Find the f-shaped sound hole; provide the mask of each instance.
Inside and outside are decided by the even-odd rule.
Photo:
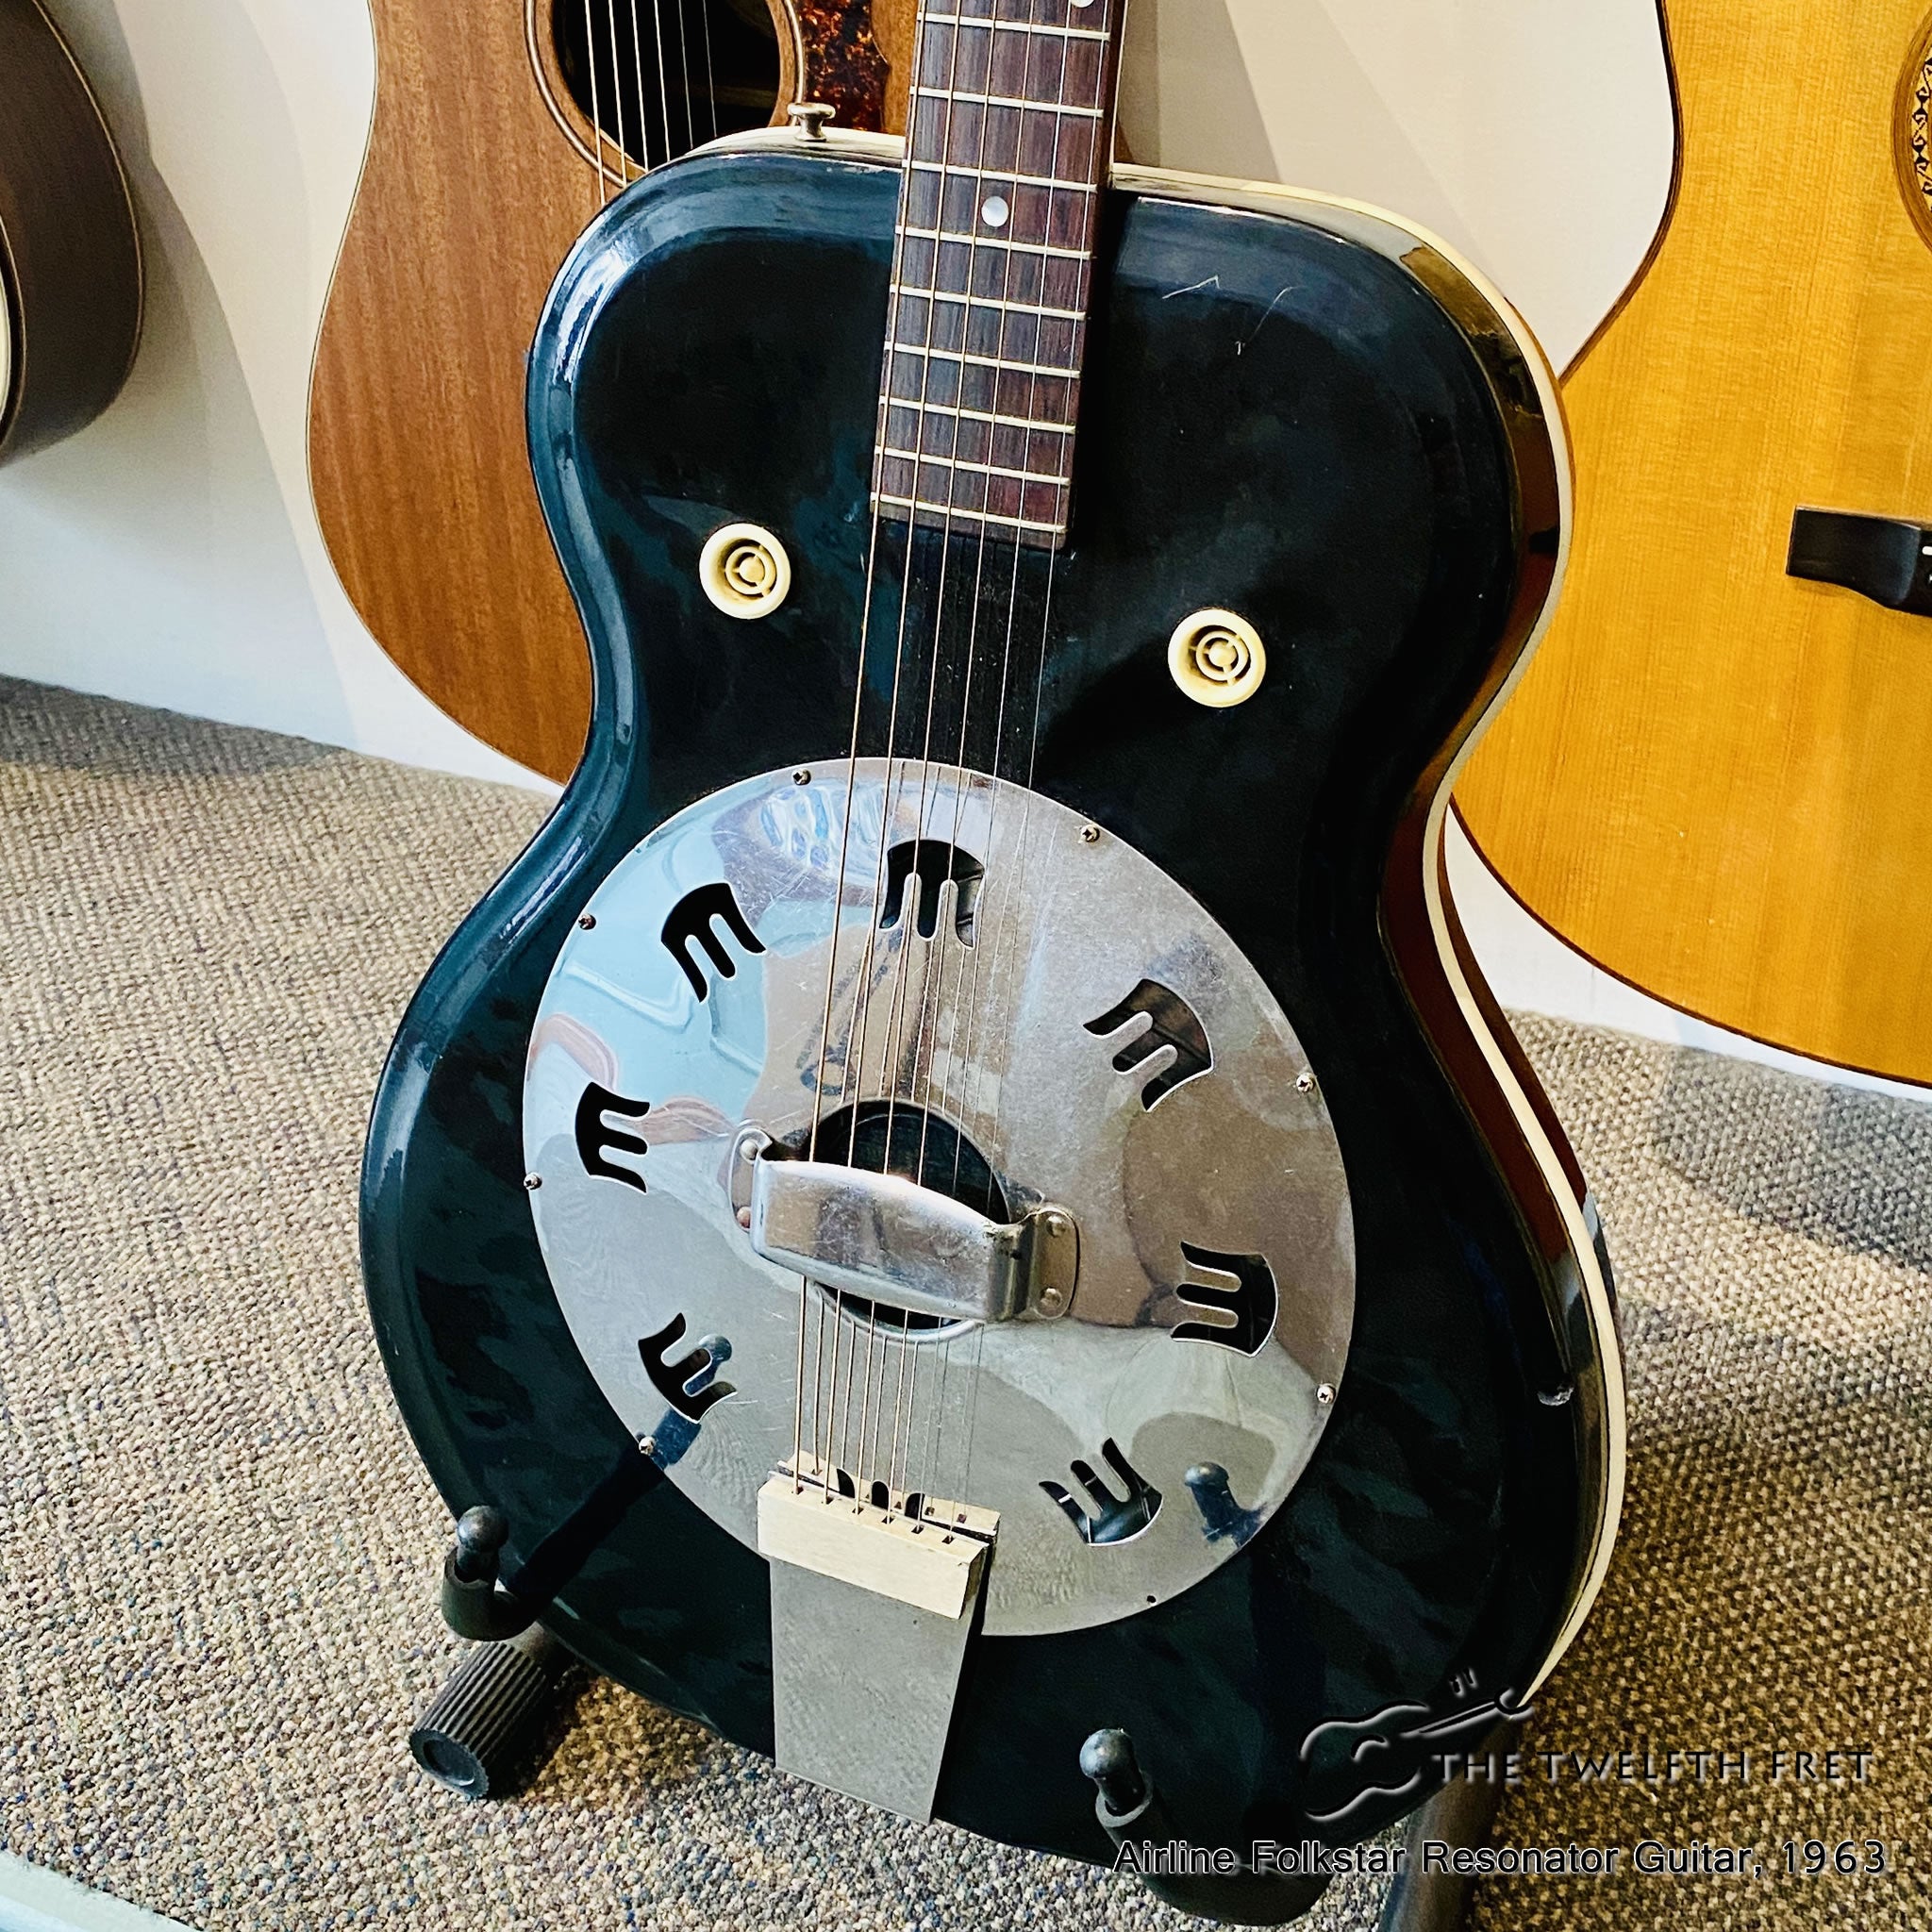
[[[642,1192],[649,1191],[643,1175],[634,1168],[615,1162],[608,1157],[614,1152],[643,1158],[650,1150],[643,1137],[612,1126],[608,1118],[610,1114],[640,1122],[650,1110],[650,1101],[629,1099],[592,1081],[580,1095],[574,1121],[575,1144],[585,1172],[588,1175],[617,1181]]]
[[[985,868],[973,855],[949,841],[922,838],[902,841],[890,847],[886,856],[886,880],[879,923],[882,929],[891,929],[900,923],[909,884],[914,896],[913,924],[921,939],[936,937],[941,914],[941,888],[950,882],[957,890],[954,931],[963,944],[974,945],[975,913]]]
[[[1182,996],[1158,982],[1144,977],[1122,1002],[1084,1025],[1086,1030],[1104,1039],[1143,1017],[1149,1024],[1122,1045],[1111,1061],[1118,1072],[1134,1073],[1165,1048],[1173,1056],[1141,1088],[1141,1105],[1148,1111],[1182,1083],[1210,1070],[1212,1050],[1202,1022]]]
[[[718,1373],[731,1350],[723,1337],[705,1337],[677,1359],[671,1359],[671,1351],[681,1342],[687,1328],[686,1317],[679,1312],[662,1328],[638,1341],[640,1357],[651,1384],[675,1413],[693,1424],[700,1422],[708,1410],[735,1392],[735,1385],[718,1379]]]

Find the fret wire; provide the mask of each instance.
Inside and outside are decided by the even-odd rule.
[[[1077,379],[1077,368],[1009,360],[999,357],[916,344],[888,344],[890,353],[895,356],[917,356],[951,361],[1037,377],[1049,377],[1072,381]]]
[[[917,452],[884,446],[880,454],[903,460],[1045,485],[1057,489],[1065,488],[1070,478],[1056,472],[1035,472],[945,456],[935,452]]]
[[[1050,24],[998,20],[989,16],[928,13],[925,17],[925,25],[957,26],[1054,36],[1069,40],[1105,42],[1110,38],[1108,30],[1060,26]]]
[[[1041,521],[972,508],[962,506],[938,505],[893,492],[876,491],[876,502],[941,517],[966,518],[1005,526],[1052,535],[1059,535],[1065,526],[1060,523]]]
[[[1047,319],[1083,322],[1088,319],[1088,311],[1029,303],[1003,297],[985,296],[959,291],[934,290],[894,282],[890,285],[891,292],[916,300],[941,301],[1037,316]]]
[[[1008,184],[1091,195],[1099,192],[1099,184],[1050,176],[1027,175],[961,163],[914,158],[906,164],[914,172],[971,176],[988,186]]]
[[[1074,435],[1074,425],[1050,423],[1037,418],[1012,416],[964,406],[916,402],[910,399],[886,398],[886,408],[917,410],[924,414],[947,415],[955,418],[1067,437]]]
[[[922,320],[915,310],[901,318],[901,325],[888,346],[899,351],[921,353],[929,347],[935,355],[950,358],[966,357],[1032,371],[1055,370],[1071,375],[1078,358],[1080,323],[1045,321],[1022,315],[975,315],[971,309],[934,310],[931,327],[921,331]]]
[[[1005,95],[931,88],[921,85],[910,91],[924,97],[949,101],[956,105],[979,106],[1097,120],[1105,119],[1106,110],[1098,107],[1078,106]]]
[[[953,243],[988,249],[1005,249],[1086,262],[1091,258],[1091,250],[1067,247],[1042,242],[999,240],[955,231],[918,227],[903,227],[898,232],[907,239]]]

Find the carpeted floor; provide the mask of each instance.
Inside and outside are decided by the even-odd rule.
[[[1183,1927],[1123,1879],[899,1823],[812,1790],[604,1684],[590,1690],[558,1755],[516,1803],[475,1807],[429,1786],[408,1762],[401,1733],[454,1657],[432,1603],[446,1523],[395,1415],[361,1308],[354,1242],[355,1174],[366,1102],[397,1014],[436,946],[541,815],[530,796],[16,683],[0,688],[0,1847],[198,1926],[316,1928],[407,1916],[425,1927]],[[1541,1021],[1523,1032],[1595,1180],[1620,1265],[1632,1382],[1631,1501],[1607,1591],[1524,1740],[1528,1753],[1750,1751],[1750,1783],[1580,1776],[1575,1757],[1541,1760],[1504,1809],[1500,1843],[1755,1842],[1767,1876],[1494,1881],[1481,1890],[1481,1928],[1932,1926],[1932,1109]],[[1777,1876],[1781,1840],[1886,1840],[1902,1876]],[[1872,1751],[1865,1784],[1772,1780],[1772,1752]],[[1335,1894],[1318,1922],[1327,1929],[1373,1923],[1373,1893]]]

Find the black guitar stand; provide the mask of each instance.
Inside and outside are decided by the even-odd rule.
[[[440,1597],[443,1618],[453,1631],[476,1642],[410,1731],[409,1748],[421,1769],[444,1786],[473,1799],[500,1795],[531,1768],[555,1709],[568,1657],[537,1620],[618,1519],[663,1473],[649,1456],[628,1456],[506,1584],[498,1573],[509,1528],[500,1511],[485,1507],[464,1512],[444,1564]],[[1457,1779],[1447,1785],[1409,1818],[1406,1858],[1385,1903],[1376,1932],[1457,1932],[1465,1921],[1471,1879],[1426,1867],[1424,1843],[1474,1847],[1486,1842],[1501,1797],[1498,1783]],[[1326,1891],[1327,1877],[1247,1871],[1139,1874],[1149,1891],[1175,1908],[1209,1920],[1242,1925],[1282,1925],[1303,1917]],[[1124,1730],[1093,1732],[1080,1751],[1079,1768],[1096,1787],[1096,1817],[1117,1845],[1172,1846],[1182,1842]]]
[[[480,1507],[465,1513],[457,1525],[454,1547],[444,1561],[440,1607],[451,1630],[476,1642],[410,1731],[408,1746],[419,1766],[440,1783],[471,1798],[501,1794],[529,1764],[566,1664],[558,1643],[535,1620],[541,1607],[504,1588],[497,1575],[508,1526],[499,1511]]]
[[[509,1580],[498,1575],[509,1526],[500,1511],[483,1506],[460,1517],[442,1572],[439,1607],[451,1630],[476,1642],[410,1732],[409,1746],[419,1767],[441,1783],[472,1798],[499,1794],[533,1766],[568,1665],[567,1654],[537,1621],[632,1505],[662,1478],[662,1469],[648,1454],[628,1452],[563,1524],[542,1541]]]

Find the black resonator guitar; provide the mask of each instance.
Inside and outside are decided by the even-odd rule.
[[[1522,1716],[1582,1620],[1607,1565],[1622,1491],[1622,1384],[1607,1270],[1575,1167],[1461,946],[1441,877],[1449,777],[1539,629],[1560,575],[1569,481],[1549,374],[1508,309],[1435,243],[1385,214],[1277,191],[1109,165],[1120,0],[928,0],[908,142],[786,129],[725,141],[637,183],[594,222],[558,277],[533,352],[528,422],[538,487],[591,642],[596,703],[588,753],[553,818],[453,940],[412,1004],[381,1084],[365,1165],[364,1251],[372,1309],[404,1414],[465,1533],[448,1577],[477,1635],[540,1624],[592,1666],[809,1778],[901,1811],[1095,1861],[1142,1835],[1229,1852],[1232,1870],[1167,1894],[1236,1918],[1287,1918],[1320,1888],[1254,1870],[1252,1843],[1348,1845],[1427,1800],[1451,1752]]]

